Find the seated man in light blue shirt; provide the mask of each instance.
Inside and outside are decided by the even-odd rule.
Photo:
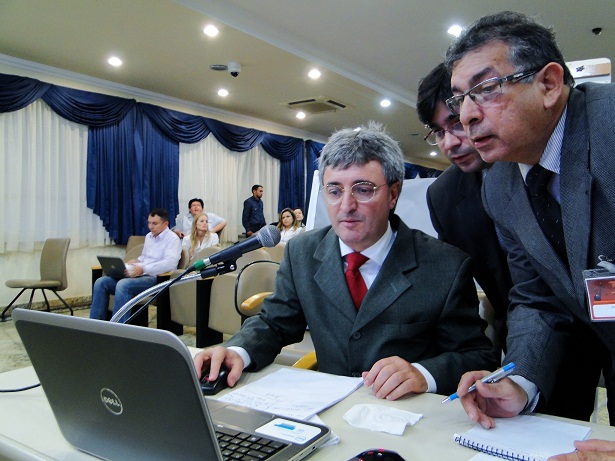
[[[148,217],[148,227],[150,232],[146,235],[142,253],[138,259],[127,262],[126,278],[117,279],[107,276],[99,278],[95,283],[93,288],[92,305],[89,318],[107,320],[110,295],[114,293],[115,297],[112,311],[113,315],[125,304],[135,296],[156,284],[156,275],[171,271],[177,267],[181,254],[182,248],[181,241],[168,227],[169,214],[165,209],[159,208],[153,210]],[[127,319],[128,314],[121,318],[122,323]]]
[[[183,215],[179,214],[176,218],[176,225],[173,230],[181,239],[190,234],[194,217],[199,213],[204,212],[204,203],[202,199],[198,198],[194,198],[189,201],[189,212]],[[206,213],[208,217],[208,223],[209,231],[213,233],[218,233],[224,229],[227,223],[225,219],[209,211]]]

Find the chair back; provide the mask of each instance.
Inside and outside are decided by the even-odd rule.
[[[278,262],[267,260],[260,260],[249,263],[241,269],[236,279],[234,297],[236,310],[241,315],[245,317],[258,313],[260,309],[248,312],[244,311],[241,306],[243,302],[254,295],[262,293],[270,293],[274,291],[275,281],[279,266]]]
[[[268,252],[263,248],[258,248],[258,249],[248,252],[243,255],[237,259],[237,271],[239,271],[251,262],[264,260],[265,261],[271,261],[272,259]]]
[[[126,246],[126,253],[131,252],[132,248],[138,245],[143,245],[145,240],[145,236],[134,235],[130,235],[128,239]]]
[[[123,258],[124,262],[126,262],[137,259],[142,253],[144,245],[143,243],[139,244],[136,244],[132,246],[130,250],[128,250]]]
[[[269,254],[270,255],[272,260],[277,262],[281,262],[282,259],[284,254],[284,250],[286,245],[284,243],[280,243],[274,246],[275,247],[264,248]]]
[[[196,262],[195,261],[207,259],[209,257],[213,254],[220,251],[221,250],[221,246],[217,245],[213,245],[211,246],[203,249],[194,254],[190,261],[192,263]]]
[[[187,249],[183,248],[182,247],[180,258],[178,262],[177,269],[183,269],[187,268],[189,260],[189,253]]]
[[[70,238],[50,238],[45,241],[42,251],[40,263],[40,272],[41,280],[49,280],[60,281],[60,286],[56,288],[56,291],[61,291],[66,289],[68,285],[66,264],[67,254],[70,242]]]
[[[196,292],[198,283],[208,283],[198,280],[192,284],[192,282],[171,286],[169,289],[171,320],[185,326],[196,327],[197,296]],[[178,269],[173,271],[171,278],[174,278],[182,273],[190,263],[193,263],[198,260],[206,259],[213,254],[221,250],[221,246],[215,245],[201,250],[194,255],[192,259],[186,260],[183,267],[181,260]],[[183,249],[182,254],[186,253],[186,259],[188,254],[187,250]]]
[[[175,285],[173,285],[169,288],[170,308],[171,320],[185,326],[196,327],[196,311],[197,307],[196,298],[196,284],[201,282],[198,281]],[[172,270],[171,280],[185,271],[181,269]]]

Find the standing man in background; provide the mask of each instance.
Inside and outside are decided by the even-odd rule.
[[[485,293],[494,310],[493,328],[494,332],[494,346],[499,350],[505,350],[506,332],[506,319],[508,304],[508,293],[512,285],[505,252],[499,242],[494,223],[484,210],[481,197],[481,186],[490,166],[480,156],[466,136],[458,115],[452,115],[444,102],[452,96],[450,84],[450,75],[443,64],[439,64],[421,81],[418,91],[417,111],[419,118],[430,130],[425,139],[428,144],[437,146],[452,164],[429,187],[427,193],[427,201],[433,226],[438,233],[439,239],[460,248],[472,257],[474,264],[474,277]]]
[[[264,209],[262,200],[263,192],[263,186],[257,184],[252,186],[252,197],[250,197],[244,201],[242,216],[242,224],[246,231],[246,236],[249,237],[266,225],[266,221],[264,215]]]

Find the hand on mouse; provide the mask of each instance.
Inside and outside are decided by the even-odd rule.
[[[228,386],[233,387],[241,376],[244,367],[244,363],[238,353],[221,346],[211,348],[202,350],[194,356],[193,360],[199,379],[207,372],[209,376],[209,381],[217,380],[222,364],[229,370],[226,380]]]

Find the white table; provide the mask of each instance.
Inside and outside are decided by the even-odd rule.
[[[453,440],[453,433],[466,431],[473,426],[457,401],[443,405],[440,403],[443,397],[439,395],[427,394],[407,398],[394,402],[385,402],[372,396],[369,389],[362,387],[349,397],[318,415],[340,438],[340,443],[336,446],[319,449],[308,459],[316,461],[345,461],[363,450],[380,447],[395,450],[408,461],[431,461],[435,460],[466,461],[473,457],[477,452],[457,445]],[[0,394],[0,459],[15,460],[40,460],[91,461],[95,458],[76,450],[64,440],[41,387],[20,393]],[[402,437],[352,427],[343,420],[342,415],[355,404],[370,403],[388,405],[424,415],[415,426],[407,427]],[[39,382],[32,367],[17,370],[0,374],[0,388],[5,389],[22,387]],[[576,422],[593,428],[590,437],[615,440],[615,428],[583,422]],[[240,383],[249,383],[281,367],[272,365],[257,373],[245,373]]]

